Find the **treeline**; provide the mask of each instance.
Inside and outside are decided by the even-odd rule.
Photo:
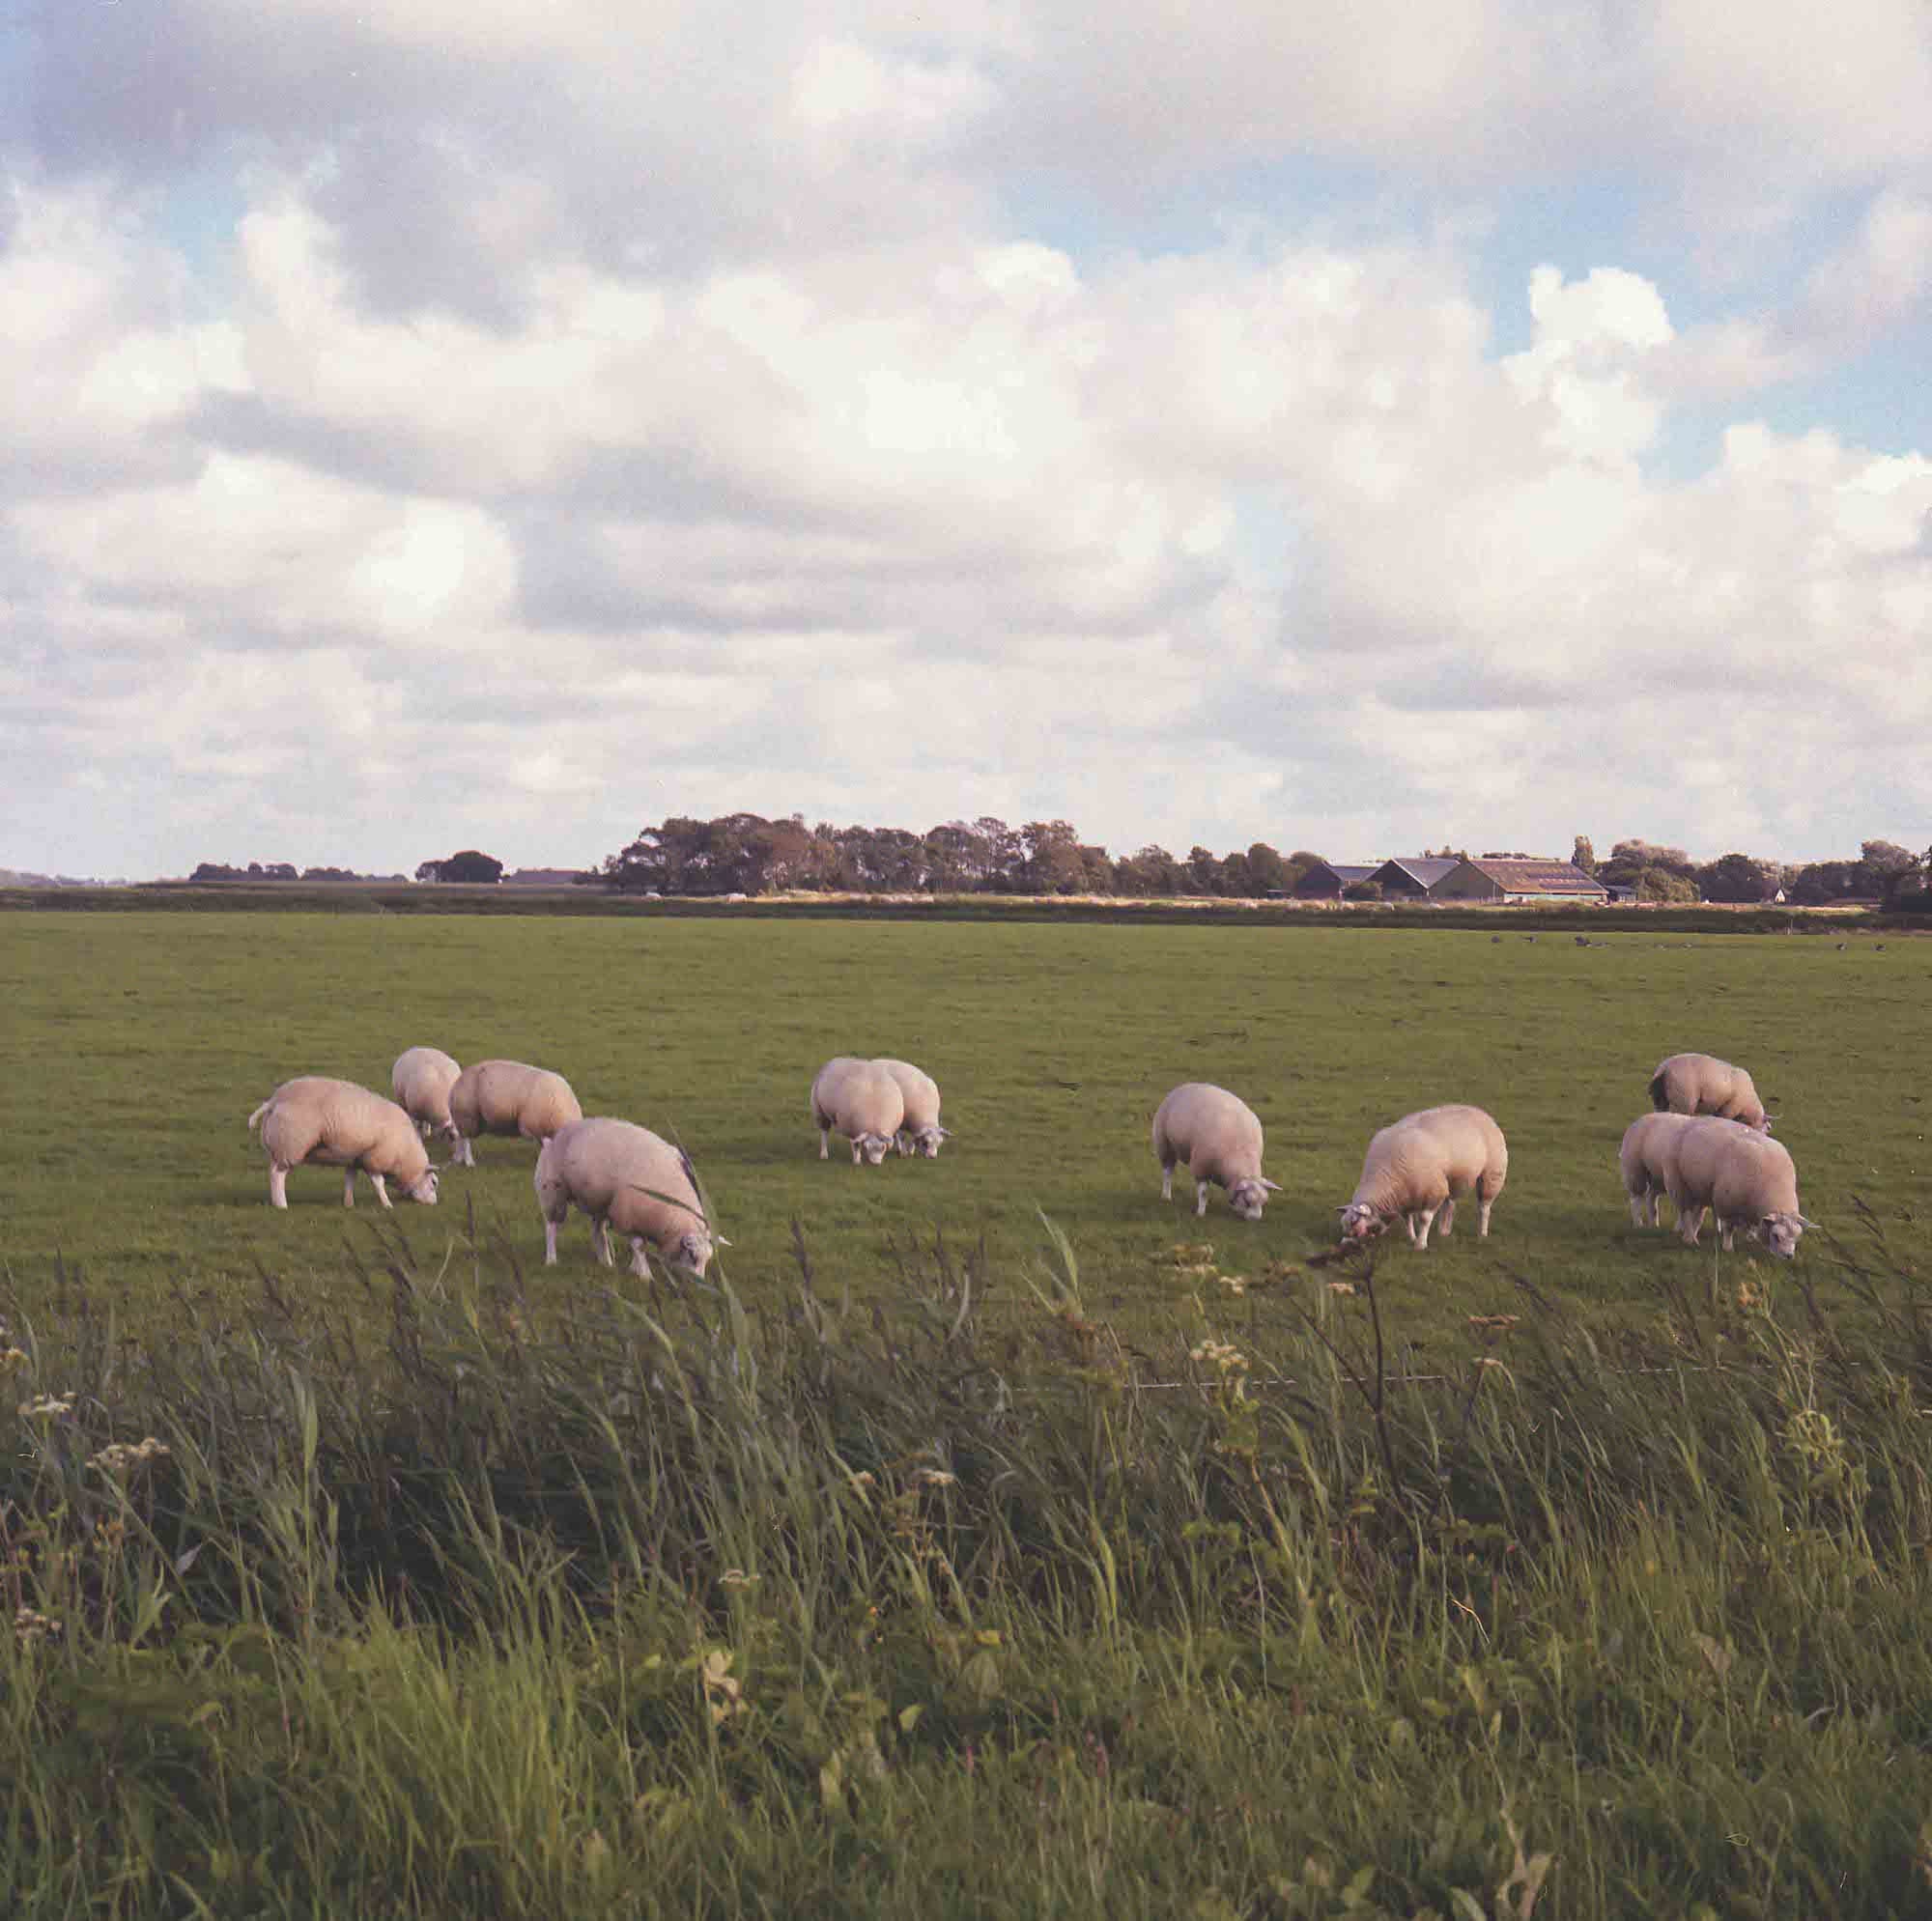
[[[1084,893],[1136,896],[1261,896],[1290,890],[1321,857],[1302,849],[1286,856],[1263,842],[1221,858],[1197,845],[1184,860],[1151,844],[1116,860],[1101,846],[1082,842],[1073,825],[1062,819],[1012,827],[994,817],[952,821],[919,833],[895,828],[807,826],[800,815],[774,820],[745,812],[707,821],[675,816],[648,829],[584,879],[621,891],[705,894],[813,890],[905,892]]]
[[[196,866],[189,877],[191,881],[204,883],[224,882],[286,881],[351,883],[401,883],[408,878],[400,873],[384,875],[363,873],[340,867],[315,866],[299,869],[293,863],[250,862],[244,867],[205,861]]]
[[[1690,861],[1683,849],[1635,839],[1618,841],[1605,861],[1595,862],[1588,839],[1578,838],[1574,859],[1606,886],[1636,888],[1639,898],[1662,901],[1755,904],[1776,900],[1780,892],[1787,904],[1824,905],[1858,898],[1903,911],[1926,911],[1925,893],[1932,848],[1923,857],[1887,839],[1865,839],[1857,858],[1792,865],[1734,852],[1703,864]]]
[[[1323,856],[1303,848],[1284,854],[1264,841],[1220,856],[1198,844],[1183,858],[1151,843],[1120,858],[1081,838],[1072,823],[1060,819],[1011,826],[995,816],[952,821],[918,833],[907,829],[807,824],[801,814],[774,819],[739,811],[708,820],[675,815],[648,828],[580,881],[623,892],[695,895],[811,890],[866,892],[964,892],[1253,898],[1289,892]],[[1577,836],[1572,859],[1607,886],[1634,889],[1641,900],[1753,903],[1785,898],[1805,905],[1861,897],[1910,908],[1925,892],[1927,861],[1893,843],[1868,839],[1857,859],[1791,867],[1737,852],[1698,864],[1681,849],[1634,838],[1617,841],[1600,862],[1585,836]],[[1441,856],[1467,859],[1465,850],[1444,845]],[[1533,858],[1517,851],[1492,858]]]

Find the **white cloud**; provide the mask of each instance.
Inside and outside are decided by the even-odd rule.
[[[42,146],[1,157],[0,347],[21,375],[0,393],[0,749],[33,788],[11,864],[113,869],[239,856],[403,866],[469,840],[522,863],[596,859],[657,813],[754,807],[923,825],[953,813],[1064,814],[1114,845],[1276,840],[1354,853],[1444,838],[1561,848],[1575,829],[1819,854],[1932,797],[1906,742],[1932,715],[1920,639],[1932,616],[1927,449],[1733,419],[1710,470],[1684,480],[1652,470],[1679,408],[1830,371],[1921,325],[1932,257],[1924,14],[1873,0],[1829,19],[1778,4],[1722,26],[1673,0],[1638,16],[1482,0],[1361,11],[980,4],[916,20],[883,0],[812,9],[502,5],[182,2],[165,46],[110,9],[48,17]],[[1611,169],[1643,196],[1631,256],[1538,240],[1526,346],[1499,356],[1484,246],[1520,177],[1552,198]],[[1734,229],[1800,260],[1727,307],[1693,257]],[[1265,170],[1351,167],[1376,190],[1311,219]],[[1791,219],[1854,197],[1821,245]]]

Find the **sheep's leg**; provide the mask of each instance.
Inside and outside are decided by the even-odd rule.
[[[355,1167],[352,1164],[345,1169],[344,1204],[346,1208],[353,1208],[355,1204],[354,1189]]]
[[[1420,1223],[1419,1232],[1414,1235],[1415,1244],[1419,1250],[1426,1250],[1432,1226],[1438,1211],[1438,1207],[1431,1207],[1420,1211],[1414,1218]]]
[[[636,1277],[646,1280],[651,1278],[645,1251],[645,1241],[640,1235],[632,1238],[633,1258],[629,1271]]]
[[[545,1220],[545,1265],[554,1265],[557,1261],[556,1242],[560,1224],[547,1216]]]
[[[1479,1238],[1487,1238],[1489,1231],[1491,1215],[1495,1198],[1494,1194],[1487,1195],[1478,1194],[1478,1230]]]
[[[1628,1194],[1629,1205],[1634,1225],[1639,1228],[1646,1226],[1646,1209],[1655,1214],[1654,1197],[1647,1198],[1642,1191]],[[1655,1225],[1654,1220],[1649,1225]]]
[[[1402,1216],[1408,1240],[1411,1245],[1415,1245],[1417,1240],[1417,1215],[1406,1211]]]
[[[601,1217],[594,1217],[591,1222],[591,1236],[594,1253],[600,1263],[608,1267],[614,1266],[614,1257],[610,1238],[609,1221]]]
[[[371,1172],[369,1176],[379,1201],[384,1209],[393,1211],[392,1204],[386,1193],[384,1175],[378,1172]]]
[[[821,1141],[819,1159],[824,1160],[829,1159],[829,1142],[832,1130],[829,1124],[821,1121],[820,1125]]]
[[[1435,1222],[1438,1238],[1445,1238],[1451,1236],[1456,1207],[1456,1201],[1453,1196],[1445,1198],[1439,1205]]]
[[[1733,1252],[1735,1247],[1735,1223],[1720,1216],[1719,1221],[1719,1244],[1722,1251]]]
[[[1197,1180],[1197,1218],[1206,1215],[1211,1184],[1208,1179]]]
[[[1694,1247],[1698,1245],[1706,1209],[1703,1204],[1692,1204],[1686,1201],[1677,1201],[1678,1212],[1677,1231],[1686,1244]]]
[[[287,1169],[271,1162],[270,1169],[270,1190],[271,1206],[283,1210],[287,1209],[286,1190]]]

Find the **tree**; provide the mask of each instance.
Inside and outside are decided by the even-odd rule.
[[[1758,903],[1770,898],[1775,890],[1775,877],[1767,872],[1765,863],[1745,854],[1732,852],[1697,871],[1696,877],[1705,899],[1721,903]]]
[[[1276,849],[1266,843],[1256,841],[1247,850],[1247,862],[1250,886],[1257,896],[1285,891],[1292,884],[1289,878],[1289,864]]]
[[[499,881],[503,870],[503,862],[474,849],[460,851],[441,861],[425,864],[434,868],[431,878],[447,883],[494,884]],[[424,878],[423,869],[418,868],[418,878]]]
[[[1347,900],[1365,903],[1379,902],[1383,897],[1382,886],[1375,881],[1364,879],[1347,884],[1342,890],[1342,897]]]
[[[1598,867],[1591,839],[1587,836],[1579,834],[1575,837],[1572,859],[1572,863],[1585,873],[1594,876]]]
[[[1694,880],[1663,868],[1650,866],[1635,870],[1630,881],[1615,884],[1634,886],[1638,899],[1667,903],[1694,903],[1698,898],[1698,890]]]

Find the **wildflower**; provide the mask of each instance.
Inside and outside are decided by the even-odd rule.
[[[920,1468],[914,1475],[915,1480],[928,1485],[940,1487],[955,1485],[957,1478],[954,1474],[941,1470],[929,1468]]]
[[[167,1456],[172,1450],[152,1435],[133,1446],[118,1443],[110,1444],[91,1456],[89,1465],[117,1480],[154,1459]]]
[[[1350,1296],[1357,1292],[1353,1283],[1346,1281],[1332,1281],[1327,1284],[1331,1294]]]
[[[15,1610],[14,1630],[17,1641],[22,1645],[29,1645],[60,1632],[62,1624],[60,1620],[39,1612],[30,1607],[22,1605]]]
[[[748,1710],[750,1704],[743,1699],[742,1683],[728,1673],[734,1657],[730,1650],[713,1649],[704,1655],[700,1671],[700,1679],[713,1724],[721,1725],[729,1718]]]
[[[1481,1332],[1505,1332],[1517,1325],[1521,1317],[1512,1314],[1471,1314],[1466,1316],[1467,1324]]]
[[[72,1413],[74,1395],[69,1393],[61,1396],[43,1396],[31,1401],[19,1404],[18,1413],[23,1419],[54,1419],[68,1416]]]
[[[0,1374],[11,1373],[25,1366],[28,1359],[26,1352],[16,1345],[11,1345],[0,1351]]]
[[[721,1585],[733,1590],[748,1588],[756,1584],[761,1577],[755,1574],[749,1574],[739,1568],[733,1568],[726,1570],[719,1577]]]
[[[1244,1295],[1249,1284],[1247,1277],[1240,1275],[1216,1275],[1216,1280],[1237,1297]]]
[[[1224,1375],[1245,1371],[1250,1366],[1247,1357],[1231,1344],[1209,1338],[1191,1349],[1189,1359],[1211,1366]]]

